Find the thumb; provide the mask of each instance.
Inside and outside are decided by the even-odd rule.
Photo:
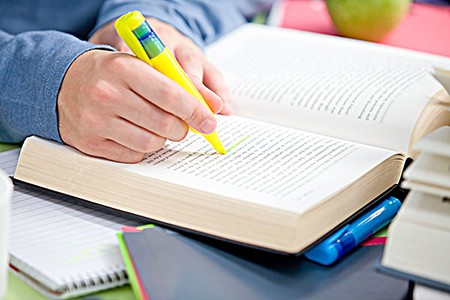
[[[208,105],[209,107],[213,112],[213,113],[217,113],[221,111],[224,105],[224,103],[222,99],[215,93],[204,85],[198,77],[194,75],[189,75],[190,78],[193,83]]]

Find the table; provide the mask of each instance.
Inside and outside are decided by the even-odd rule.
[[[409,288],[408,282],[377,273],[376,268],[383,251],[383,246],[374,246],[360,247],[342,261],[330,268],[319,266],[298,257],[287,263],[285,259],[269,261],[263,261],[256,262],[267,272],[279,275],[278,278],[284,278],[286,284],[296,292],[280,298],[321,298],[344,299],[403,299],[408,296]],[[44,297],[14,275],[10,274],[6,300],[25,299],[44,299]],[[125,286],[95,294],[94,298],[105,299],[134,299],[130,286]],[[16,145],[10,145],[0,144],[0,152],[16,147]],[[281,284],[278,288],[275,284],[273,290],[279,289],[280,294],[285,289]],[[302,1],[292,1],[292,3],[299,3]],[[295,284],[298,277],[299,285]],[[295,280],[289,279],[295,276]]]

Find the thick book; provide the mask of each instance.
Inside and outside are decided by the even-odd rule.
[[[405,180],[401,185],[412,190],[402,206],[398,214],[389,228],[389,237],[381,263],[381,269],[386,272],[430,286],[450,291],[450,262],[448,255],[450,248],[450,151],[444,151],[450,149],[450,127],[443,126],[429,134],[414,147],[421,151],[418,157],[406,170],[404,174]]]
[[[415,162],[406,171],[404,175],[405,180],[402,185],[406,188],[428,194],[432,194],[444,197],[450,198],[450,126],[442,126],[428,135],[413,147],[421,152]]]
[[[256,299],[260,300],[289,299],[400,299],[406,298],[409,282],[386,276],[380,275],[375,268],[384,247],[379,246],[368,246],[360,247],[333,267],[327,268],[297,256],[283,256],[263,251],[239,247],[229,243],[220,243],[214,240],[190,238],[158,227],[152,227],[141,231],[129,230],[120,234],[122,255],[127,263],[127,272],[130,277],[130,282],[135,291],[136,299]]]
[[[390,226],[388,232],[389,237],[384,252],[380,269],[385,272],[401,278],[405,278],[420,283],[450,292],[450,261],[448,257],[450,241],[450,204],[449,200],[436,195],[413,191],[407,198],[397,217]]]
[[[406,158],[414,155],[409,146],[437,126],[450,123],[450,113],[444,104],[450,102],[449,97],[442,87],[430,74],[433,67],[450,68],[450,59],[358,41],[260,25],[249,24],[239,28],[207,48],[207,56],[223,73],[232,93],[235,116],[217,116],[218,126],[217,131],[228,153],[224,155],[216,154],[199,135],[191,134],[180,143],[169,142],[161,150],[148,154],[141,163],[121,164],[87,156],[70,147],[33,137],[24,142],[15,175],[15,179],[116,209],[224,239],[286,253],[300,253],[368,204],[380,194],[399,182]]]

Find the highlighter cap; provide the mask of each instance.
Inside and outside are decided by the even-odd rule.
[[[339,238],[343,236],[349,227],[348,224],[328,238],[324,241],[315,246],[306,252],[305,255],[308,259],[322,265],[327,266],[332,264],[338,260],[343,256],[344,252],[341,245],[337,242]]]
[[[157,35],[150,26],[140,11],[132,11],[121,16],[115,23],[116,30],[121,38],[128,44],[133,52],[141,59],[148,62],[147,59],[152,59],[161,53],[166,48]]]
[[[116,22],[116,26],[124,26],[124,25],[130,29],[128,30],[133,30],[140,26],[145,20],[145,18],[140,11],[133,11],[125,14],[120,17]]]
[[[132,31],[135,36],[139,41],[141,45],[144,49],[150,59],[152,59],[159,55],[166,48],[162,42],[150,26],[146,20],[143,21],[141,25],[136,28]]]
[[[317,263],[325,266],[329,266],[340,258],[339,253],[338,244],[319,244],[319,245],[306,252],[305,255],[308,259]]]

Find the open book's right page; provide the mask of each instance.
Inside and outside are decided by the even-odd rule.
[[[218,42],[208,47],[207,52],[210,59],[223,73],[232,95],[235,113],[241,116],[257,119],[299,129],[407,153],[413,128],[427,104],[441,101],[436,98],[439,93],[446,99],[442,86],[429,74],[434,65],[450,69],[450,59],[371,43],[272,27],[250,24],[236,30]]]

